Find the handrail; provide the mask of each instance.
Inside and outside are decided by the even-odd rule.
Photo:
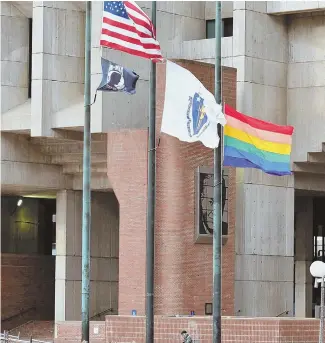
[[[9,342],[26,343],[24,342],[28,343],[32,342],[37,343],[52,343],[52,341],[44,341],[33,339],[32,340],[32,336],[29,340],[24,339],[20,339],[19,336],[16,336],[10,335],[5,332],[0,334],[0,340],[5,342]]]
[[[7,330],[8,332],[9,333],[13,331],[15,331],[20,328],[33,322],[34,322],[34,320],[30,320],[28,321],[23,323],[9,330]]]
[[[19,316],[26,313],[31,311],[32,310],[36,310],[36,306],[33,306],[25,310],[23,310],[18,313],[3,319],[4,318],[1,318],[1,322],[7,321]]]
[[[288,315],[289,314],[289,310],[287,310],[277,315],[276,317],[279,317],[284,314]]]
[[[109,312],[113,312],[113,308],[108,308],[110,309],[107,309],[94,315],[91,317],[89,318],[91,319],[95,319],[93,318],[99,317]]]

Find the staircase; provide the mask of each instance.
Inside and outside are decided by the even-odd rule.
[[[16,328],[9,331],[9,334],[14,336],[18,336],[19,334],[20,339],[28,339],[29,341],[30,337],[31,337],[36,340],[47,341],[53,341],[54,339],[54,322],[52,321],[30,321]]]

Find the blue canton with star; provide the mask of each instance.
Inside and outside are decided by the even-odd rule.
[[[124,5],[123,1],[104,1],[104,11],[105,11],[114,15],[127,19],[129,19],[126,9]]]

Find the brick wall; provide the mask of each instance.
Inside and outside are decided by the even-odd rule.
[[[194,244],[194,171],[199,166],[212,166],[213,152],[198,143],[187,144],[167,135],[161,135],[160,145],[157,149],[157,177],[155,255],[155,314],[187,314],[193,310],[198,314],[204,314],[204,303],[212,301],[212,245]],[[108,176],[118,199],[120,207],[119,303],[119,314],[128,315],[136,308],[138,315],[145,315],[145,259],[147,183],[147,130],[126,130],[108,133]],[[229,240],[223,248],[223,314],[233,315],[234,281],[234,241],[235,171],[231,170],[229,180]],[[177,61],[184,67],[188,69],[212,92],[214,91],[214,66],[200,62],[186,61]],[[236,70],[232,68],[223,68],[223,79],[224,99],[235,108],[236,98]],[[165,77],[165,65],[157,65],[157,140],[159,135],[164,99]]]
[[[246,342],[253,343],[299,343],[318,343],[319,320],[313,319],[277,318],[250,318],[222,317],[222,343],[242,343]],[[105,322],[95,323],[94,321],[90,326],[90,342],[123,343],[145,343],[145,317],[117,316],[107,316]],[[212,343],[212,317],[172,318],[157,316],[155,319],[155,343],[169,343],[182,342],[180,332],[186,329],[195,341],[201,343]],[[80,342],[81,323],[64,322],[57,324],[57,328],[58,336],[55,343],[66,342]],[[96,326],[98,327],[98,334],[93,333]]]
[[[137,309],[139,315],[145,314],[145,305],[144,301],[145,291],[145,267],[146,215],[147,183],[147,130],[132,130],[108,133],[108,144],[107,149],[108,161],[107,165],[108,173],[108,177],[111,183],[119,203],[119,211],[120,215],[119,224],[119,292],[118,306],[119,314],[130,314],[131,309]]]
[[[155,310],[156,314],[189,314],[192,310],[198,315],[204,315],[205,303],[212,302],[212,244],[194,244],[195,210],[195,184],[194,177],[197,166],[213,166],[213,150],[206,148],[200,143],[186,143],[162,133],[159,147],[157,151],[157,202],[156,229]],[[222,260],[223,284],[222,305],[223,315],[232,315],[234,310],[234,263],[235,253],[234,248],[235,210],[235,170],[231,170],[229,177],[229,239],[223,247]],[[214,65],[198,62],[181,60],[176,62],[188,70],[201,81],[204,86],[213,93],[214,89]],[[223,79],[224,101],[234,107],[236,106],[236,69],[223,67]],[[159,135],[164,103],[165,85],[165,65],[159,64],[157,68],[157,105],[156,109],[157,121],[157,135]]]
[[[54,257],[50,256],[25,255],[7,254],[1,254],[1,308],[2,330],[7,330],[19,325],[29,320],[34,320],[38,319],[47,320],[54,320],[54,308],[55,262]],[[26,312],[19,316],[15,316],[21,312]],[[7,319],[13,316],[11,319]]]

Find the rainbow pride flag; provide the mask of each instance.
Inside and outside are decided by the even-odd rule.
[[[256,168],[261,170],[268,174],[282,176],[291,174],[290,157],[292,141],[293,126],[281,126],[250,117],[236,111],[227,104],[224,110],[227,122],[224,129],[224,166],[228,166],[242,168]]]

